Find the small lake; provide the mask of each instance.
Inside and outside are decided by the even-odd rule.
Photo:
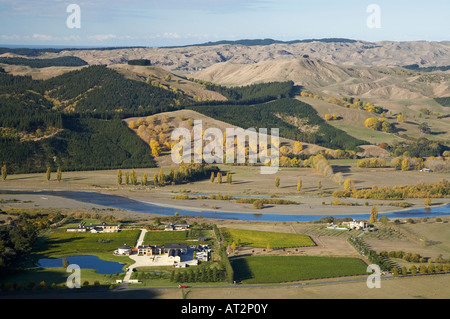
[[[299,211],[299,215],[291,214],[276,214],[254,213],[241,213],[203,210],[205,211],[198,211],[182,209],[157,205],[120,196],[93,192],[73,191],[38,191],[0,190],[0,194],[26,194],[52,196],[57,196],[88,203],[127,210],[140,213],[174,216],[175,212],[178,212],[180,216],[192,216],[216,219],[274,221],[296,222],[309,221],[316,221],[322,218],[330,216],[337,218],[351,217],[355,219],[363,219],[368,220],[371,214],[358,214],[336,215],[331,214],[317,215],[311,215],[303,214]],[[428,208],[415,208],[389,212],[385,213],[379,213],[378,217],[384,215],[390,219],[422,218],[427,217],[433,217],[450,216],[450,204],[439,206],[432,206]]]
[[[96,256],[71,256],[66,258],[69,264],[74,264],[78,265],[82,269],[96,269],[98,274],[111,274],[122,273],[124,272],[123,268],[124,264],[116,262],[106,261],[100,259]],[[63,258],[48,258],[44,259],[40,259],[37,264],[37,266],[45,268],[50,268],[63,267]]]

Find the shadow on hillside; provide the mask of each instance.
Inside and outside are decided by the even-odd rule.
[[[337,172],[345,173],[349,173],[351,168],[351,166],[347,165],[349,166],[337,165],[332,165],[332,169],[334,173],[339,173]]]

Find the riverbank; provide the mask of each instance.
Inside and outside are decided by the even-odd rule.
[[[151,192],[137,196],[135,191],[134,196],[120,196],[111,192],[98,192],[51,190],[36,190],[32,191],[20,190],[0,190],[0,197],[8,206],[18,208],[28,205],[43,208],[52,208],[51,203],[56,204],[60,207],[76,209],[80,202],[97,209],[108,207],[138,213],[166,216],[173,216],[177,213],[181,216],[193,216],[214,219],[226,219],[272,221],[314,221],[328,216],[341,217],[352,217],[356,219],[370,219],[369,206],[348,206],[300,204],[296,205],[273,205],[269,208],[258,210],[246,207],[234,211],[229,208],[238,205],[234,201],[222,200],[181,200],[187,205],[173,205],[175,199],[156,200],[151,202],[142,200],[152,199]],[[387,206],[380,206],[379,213],[385,215],[389,218],[414,218],[450,215],[450,204],[444,202],[443,204],[425,208],[393,209]],[[215,202],[220,204],[215,209],[189,206],[193,202]],[[29,199],[33,198],[37,203]]]

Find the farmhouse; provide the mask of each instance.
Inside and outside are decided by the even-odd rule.
[[[147,256],[160,255],[162,252],[162,246],[158,245],[142,245],[137,247],[137,254],[140,256]]]
[[[188,249],[188,244],[184,243],[166,243],[164,246],[164,253],[168,253],[167,254],[173,249],[180,250],[181,253],[186,253]]]
[[[103,222],[100,224],[92,224],[88,226],[86,226],[84,222],[80,223],[77,227],[71,228],[67,228],[66,231],[69,232],[82,232],[101,233],[116,232],[120,231],[120,225],[110,225]]]
[[[188,230],[190,227],[190,225],[186,224],[170,224],[165,226],[165,231],[177,231]]]
[[[369,226],[368,225],[366,222],[362,221],[357,221],[353,219],[352,221],[346,222],[342,222],[342,225],[349,227],[351,229],[358,229],[360,230],[365,229]]]

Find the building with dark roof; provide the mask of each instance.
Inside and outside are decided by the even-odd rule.
[[[164,246],[164,253],[170,253],[168,252],[172,249],[176,249],[180,250],[183,254],[187,252],[188,248],[188,244],[184,243],[166,243]]]

